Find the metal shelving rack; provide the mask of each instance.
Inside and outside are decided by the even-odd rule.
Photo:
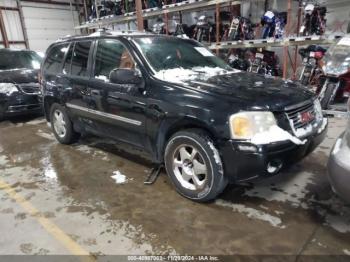
[[[148,18],[158,17],[159,16],[182,11],[187,11],[187,12],[196,10],[197,11],[203,10],[219,5],[222,7],[229,5],[236,5],[241,3],[241,1],[223,0],[190,0],[174,4],[166,5],[161,8],[153,8],[141,10],[137,10],[134,12],[127,13],[123,15],[117,16],[108,16],[93,20],[93,21],[85,23],[74,28],[77,29],[84,29],[82,28],[95,29],[114,24],[118,24],[138,20],[137,15],[138,12],[141,12],[142,16],[142,20]],[[139,28],[139,30],[143,30],[143,28]]]
[[[330,45],[336,42],[344,34],[336,34],[320,36],[297,36],[292,36],[293,34],[291,27],[292,3],[293,0],[288,0],[287,9],[288,21],[285,30],[286,37],[283,39],[263,39],[239,41],[228,41],[220,42],[218,32],[216,36],[216,42],[208,45],[209,48],[218,52],[219,50],[243,48],[255,48],[278,47],[283,48],[283,78],[287,79],[288,63],[289,58],[293,71],[292,79],[295,79],[297,65],[298,47],[315,44],[320,45]],[[244,0],[239,1],[229,0],[189,0],[174,4],[166,5],[161,8],[152,8],[142,10],[142,0],[136,0],[136,11],[118,16],[107,16],[79,25],[74,29],[96,29],[101,28],[115,24],[127,23],[131,21],[137,21],[137,27],[140,32],[144,30],[143,20],[149,18],[164,16],[165,24],[168,25],[168,14],[179,12],[201,11],[202,10],[215,9],[216,15],[216,29],[219,30],[220,16],[220,8],[237,5],[241,4]],[[297,28],[301,26],[302,6],[302,0],[294,0],[299,2],[298,15],[298,23]],[[325,113],[344,117],[347,113],[335,110],[326,110]],[[293,60],[290,52],[289,47],[295,47]],[[168,34],[168,28],[166,25],[166,30]]]
[[[229,41],[221,42],[209,45],[209,49],[221,49],[244,48],[252,48],[275,47],[285,47],[292,46],[315,45],[329,45],[334,43],[343,36],[340,34],[333,34],[335,35],[321,36],[290,37],[282,39],[260,39],[256,40],[234,41]]]

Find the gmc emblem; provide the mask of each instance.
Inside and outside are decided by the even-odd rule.
[[[313,119],[314,121],[315,115],[313,113],[309,112],[302,112],[304,113],[300,113],[299,120],[300,118],[301,123],[303,123],[303,124],[311,122]]]

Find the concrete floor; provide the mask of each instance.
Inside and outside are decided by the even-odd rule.
[[[327,181],[325,168],[330,150],[337,136],[345,129],[345,119],[331,119],[328,137],[320,147],[305,160],[276,177],[244,186],[230,186],[217,201],[207,204],[198,204],[185,199],[177,194],[164,173],[153,186],[144,186],[143,182],[151,168],[142,161],[132,161],[129,155],[118,151],[112,142],[97,138],[83,138],[77,144],[66,146],[57,143],[43,118],[22,118],[0,122],[0,254],[127,254],[209,254],[217,255],[236,254],[265,255],[278,254],[291,255],[314,254],[350,255],[350,208],[331,192]],[[117,183],[112,177],[114,172],[122,181],[125,175],[126,183]]]

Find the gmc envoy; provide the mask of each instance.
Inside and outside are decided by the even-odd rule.
[[[303,158],[315,149],[324,140],[327,129],[327,119],[323,117],[320,104],[315,95],[298,83],[235,70],[195,40],[133,32],[109,32],[105,31],[86,36],[71,37],[59,40],[48,48],[41,72],[44,108],[47,120],[51,122],[54,135],[60,143],[69,144],[76,141],[80,133],[89,133],[114,139],[148,154],[152,162],[158,165],[164,165],[172,183],[180,194],[190,199],[203,202],[216,198],[228,184],[251,180],[258,177],[266,177],[277,174],[283,168]]]

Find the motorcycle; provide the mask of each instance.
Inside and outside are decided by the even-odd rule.
[[[215,34],[214,25],[209,21],[209,17],[205,15],[203,15],[198,18],[198,19],[193,31],[193,38],[199,42],[209,42],[215,41]]]
[[[121,0],[115,0],[114,11],[112,12],[116,15],[122,15],[124,12],[124,8],[123,1]]]
[[[279,39],[283,38],[285,28],[287,21],[287,13],[285,12],[279,12],[267,11],[263,16],[261,19],[261,23],[263,27],[262,38],[264,39],[273,37],[277,39]]]
[[[319,86],[317,92],[323,109],[328,109],[330,105],[334,102],[343,102],[349,99],[350,95],[350,36],[348,35],[343,38],[336,44],[331,47],[325,55],[324,59],[324,63],[323,70],[326,78],[324,84]]]
[[[300,56],[301,54],[302,60],[302,65],[303,65],[299,78],[300,81],[303,85],[307,86],[312,85],[310,86],[315,86],[319,85],[319,81],[321,81],[323,74],[322,66],[322,62],[321,62],[327,51],[326,49],[320,46],[315,45],[311,45],[306,48],[301,48],[299,51]]]
[[[326,25],[326,18],[327,8],[318,4],[314,4],[310,3],[308,4],[304,3],[305,7],[304,8],[304,14],[303,23],[300,29],[300,34],[304,36],[315,35],[322,35],[325,33]]]
[[[250,72],[252,72],[264,75],[270,76],[274,76],[278,77],[281,76],[281,69],[279,65],[279,63],[278,56],[274,53],[276,52],[265,50],[259,50],[252,54],[252,56],[250,66],[248,70]]]
[[[242,71],[248,71],[248,70],[250,67],[249,58],[246,57],[247,53],[247,50],[243,49],[235,49],[237,50],[232,49],[230,54],[228,58],[228,62],[231,67]]]
[[[287,12],[279,12],[278,14],[277,12],[275,23],[276,23],[274,37],[277,39],[282,39],[284,35],[285,29],[285,27],[287,23]]]
[[[227,38],[229,41],[248,40],[254,39],[254,27],[250,20],[250,19],[243,17],[234,17],[231,22],[230,27],[228,31],[228,35]]]
[[[157,18],[156,22],[153,26],[152,28],[152,32],[156,34],[166,34],[166,32],[165,23],[164,23],[162,18],[158,17],[160,18]]]
[[[176,21],[176,25],[173,35],[178,37],[185,38],[189,38],[190,34],[190,28],[185,24],[177,23]]]
[[[102,0],[97,6],[97,10],[95,4],[92,4],[91,9],[91,14],[89,18],[89,20],[91,20],[97,18],[97,12],[98,12],[100,18],[111,15],[122,15],[124,11],[124,7],[123,2],[122,0],[114,0],[116,1],[108,0]]]
[[[274,34],[276,27],[276,17],[273,11],[267,11],[263,16],[261,19],[261,24],[263,27],[262,38],[265,39],[269,37],[271,37],[270,38],[274,36]]]

